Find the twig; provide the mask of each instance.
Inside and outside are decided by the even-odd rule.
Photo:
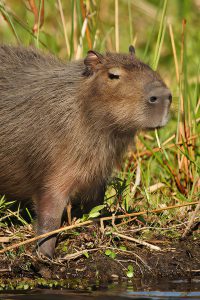
[[[65,231],[75,228],[82,227],[82,226],[86,226],[93,223],[93,221],[86,221],[81,223],[68,226],[63,227],[49,232],[43,234],[27,240],[10,246],[5,248],[1,250],[0,249],[0,254],[5,252],[19,247],[26,244],[34,242],[38,240],[49,236],[55,234]]]
[[[171,140],[175,139],[176,135],[174,133],[173,135],[163,142],[162,143],[162,147],[168,144]]]
[[[157,246],[152,245],[144,241],[136,239],[132,237],[127,236],[116,232],[111,233],[114,235],[130,241],[132,241],[136,243],[140,244],[149,248],[152,250],[161,251],[161,248]]]
[[[185,203],[183,204],[170,206],[163,208],[151,210],[147,210],[140,212],[133,213],[120,215],[115,216],[115,219],[120,219],[129,217],[133,216],[137,216],[149,213],[156,213],[171,209],[178,208],[186,206],[194,205],[200,203],[197,201],[193,201],[195,202]],[[112,220],[113,217],[104,217],[99,219],[102,221],[111,220]]]
[[[83,255],[85,254],[83,253],[91,252],[99,250],[98,248],[93,248],[95,249],[86,249],[79,251],[76,252],[71,254],[67,254],[67,255],[60,259],[61,261],[66,260],[70,260],[75,259]]]
[[[190,231],[193,224],[196,216],[197,214],[200,210],[200,200],[199,202],[192,214],[192,215],[188,224],[182,236],[182,238],[186,237],[186,236]]]
[[[186,270],[187,272],[200,273],[200,269],[196,269],[198,270]]]
[[[100,230],[102,233],[103,234],[105,230],[104,223],[101,217],[100,222]]]
[[[136,177],[135,182],[133,186],[132,185],[130,189],[131,195],[132,198],[135,194],[137,187],[140,185],[141,177],[140,163],[138,163],[136,171]]]
[[[163,183],[159,182],[160,183],[157,183],[153,185],[152,185],[146,190],[150,193],[152,193],[156,191],[161,188],[167,186]]]
[[[131,218],[116,225],[114,226],[118,227],[122,225],[124,225],[133,221],[137,219],[137,217],[133,217],[135,218]]]
[[[139,231],[146,230],[151,230],[149,229],[158,230],[170,230],[174,228],[180,227],[189,223],[189,221],[184,221],[186,222],[182,222],[182,223],[167,227],[158,227],[150,226],[144,227],[133,229],[129,229],[128,232],[134,232],[134,233]],[[195,220],[200,218],[196,217]],[[126,232],[126,231],[127,230],[123,231]]]
[[[3,237],[5,236],[1,237],[0,238],[0,243],[7,243],[11,240],[10,239],[9,237]]]

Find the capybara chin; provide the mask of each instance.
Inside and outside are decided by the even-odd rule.
[[[172,99],[170,91],[157,73],[148,66],[135,57],[134,48],[130,45],[129,54],[113,53],[100,54],[95,51],[89,51],[85,59],[65,63],[51,56],[45,55],[31,48],[3,46],[0,49],[0,123],[1,127],[0,144],[0,194],[22,200],[32,198],[35,204],[37,216],[37,235],[60,228],[62,215],[66,204],[75,202],[78,196],[85,201],[88,209],[94,204],[103,201],[106,183],[116,165],[121,161],[126,150],[137,130],[158,128],[164,126],[167,122],[169,109]],[[39,249],[42,254],[52,257],[54,252],[56,237],[52,236],[39,242]]]

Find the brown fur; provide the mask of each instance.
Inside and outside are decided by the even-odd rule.
[[[111,175],[113,169],[123,156],[138,129],[155,128],[165,125],[170,102],[169,97],[170,93],[160,76],[149,67],[137,59],[133,54],[124,54],[108,53],[103,55],[90,51],[85,60],[74,61],[66,64],[51,56],[46,56],[32,49],[19,48],[0,46],[0,123],[1,127],[0,148],[0,193],[12,197],[21,199],[34,197],[38,219],[38,234],[52,230],[59,227],[61,223],[61,217],[66,203],[73,202],[78,198],[88,201],[88,210],[94,203],[103,201],[106,182]],[[45,255],[52,256],[54,251],[55,237],[41,242],[40,249]],[[155,90],[158,95],[158,103],[150,104],[148,99]]]

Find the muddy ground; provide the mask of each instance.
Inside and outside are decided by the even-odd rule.
[[[56,257],[53,261],[39,257],[36,253],[34,244],[27,245],[0,255],[0,288],[28,288],[53,286],[84,287],[93,284],[102,284],[114,281],[135,280],[141,280],[147,284],[164,279],[170,280],[179,279],[191,279],[200,278],[200,246],[199,229],[189,236],[182,240],[178,234],[169,234],[152,231],[148,233],[149,239],[146,239],[144,235],[132,233],[132,227],[126,227],[123,231],[123,238],[112,235],[110,230],[102,234],[96,224],[92,226],[60,235],[58,245],[56,251]],[[126,239],[127,236],[145,240],[152,246],[160,247],[160,250],[151,248],[147,245],[142,245]]]

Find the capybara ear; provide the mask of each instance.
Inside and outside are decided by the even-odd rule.
[[[91,50],[90,51],[89,50],[85,59],[84,58],[84,63],[89,69],[94,71],[95,67],[102,62],[103,58],[103,56],[99,53],[95,51]]]
[[[135,49],[133,45],[130,45],[129,48],[129,53],[132,55],[136,54],[135,53]]]

